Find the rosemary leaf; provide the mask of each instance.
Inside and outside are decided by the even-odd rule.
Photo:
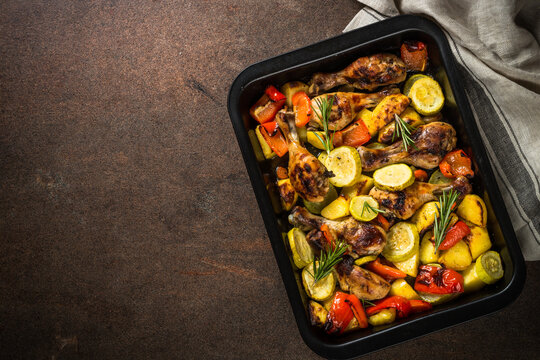
[[[442,242],[443,242],[448,231],[448,227],[452,210],[453,205],[457,200],[459,193],[452,189],[448,193],[444,192],[439,198],[439,203],[436,205],[439,211],[439,215],[435,217],[433,232],[434,232],[435,252],[437,251]]]
[[[340,241],[335,243],[335,247],[322,250],[318,260],[316,259],[313,263],[313,273],[312,275],[316,283],[320,280],[324,278],[328,275],[333,271],[334,266],[341,262],[343,254],[347,251],[347,246],[344,242]]]

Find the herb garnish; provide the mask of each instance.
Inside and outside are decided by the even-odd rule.
[[[458,196],[458,192],[457,192],[452,189],[448,193],[444,192],[439,198],[439,203],[436,205],[439,211],[439,215],[435,217],[433,232],[434,232],[435,253],[445,238],[447,232],[450,219],[450,215],[452,211],[453,206],[457,200]]]
[[[416,129],[410,125],[406,122],[400,117],[395,113],[395,129],[392,136],[392,143],[397,138],[401,137],[405,151],[408,151],[408,146],[412,146],[416,147],[413,140],[410,137],[411,133]]]
[[[375,214],[380,213],[386,213],[386,211],[385,210],[381,210],[372,206],[367,202],[369,201],[364,201],[362,208],[361,215],[363,218],[364,216],[364,212],[366,212],[367,210],[368,216],[370,212]]]
[[[319,108],[319,112],[312,107],[313,113],[315,113],[320,120],[323,125],[324,135],[324,140],[318,133],[314,133],[323,145],[328,155],[332,149],[333,144],[333,140],[335,132],[335,128],[331,136],[328,127],[329,116],[330,118],[331,110],[333,105],[334,97],[332,96],[329,102],[326,96],[313,99]]]
[[[320,280],[324,278],[328,275],[333,271],[333,267],[337,264],[342,260],[342,255],[347,251],[348,247],[344,242],[340,241],[336,241],[335,246],[322,250],[320,255],[318,259],[313,262],[313,271],[312,275],[316,283]]]

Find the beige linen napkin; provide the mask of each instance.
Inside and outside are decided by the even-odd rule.
[[[404,14],[415,14],[431,18],[444,29],[464,80],[465,90],[494,168],[495,174],[524,256],[527,261],[540,260],[540,46],[540,5],[539,1],[485,0],[358,0],[366,6],[353,19],[343,31],[348,31],[393,16]]]

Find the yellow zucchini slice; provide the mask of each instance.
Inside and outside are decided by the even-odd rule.
[[[486,206],[484,202],[478,195],[473,194],[469,194],[464,197],[462,201],[458,207],[456,212],[459,217],[475,225],[482,227],[486,227],[487,223],[487,211]]]
[[[303,231],[297,228],[294,228],[289,231],[287,235],[289,243],[293,256],[293,260],[296,266],[301,269],[313,261],[314,257],[314,253],[311,247],[307,241],[305,235]]]
[[[333,201],[322,210],[321,213],[322,216],[328,219],[333,220],[349,215],[349,204],[350,200],[340,195],[336,200]]]
[[[399,222],[390,228],[387,234],[387,242],[381,254],[388,260],[394,262],[400,262],[408,259],[415,254],[419,246],[419,235],[415,225],[407,222]]]
[[[437,170],[433,172],[428,181],[428,183],[433,184],[448,184],[452,182],[452,179],[445,177],[439,169],[437,169]]]
[[[360,156],[358,152],[355,148],[348,146],[341,146],[331,151],[324,164],[328,170],[335,174],[329,180],[333,185],[338,187],[351,186],[360,180],[362,169],[362,165]]]
[[[413,84],[418,80],[429,76],[422,74],[415,74],[408,78],[404,85],[403,92],[404,95],[409,96],[409,94]]]
[[[368,195],[359,195],[361,196],[356,196],[351,199],[349,207],[350,214],[357,220],[365,222],[373,220],[377,216],[378,212],[371,209],[379,210],[379,206],[378,202],[372,197]]]
[[[315,283],[314,278],[312,274],[313,270],[313,266],[311,262],[303,268],[302,275],[302,279],[305,291],[309,297],[315,300],[319,301],[323,301],[333,295],[335,289],[336,281],[334,274],[330,273],[325,277]]]
[[[398,279],[392,282],[389,294],[391,296],[398,295],[396,296],[401,296],[409,300],[420,299],[420,297],[416,291],[415,291],[411,285],[409,285],[405,279]]]
[[[475,269],[478,276],[481,280],[487,284],[492,284],[499,280],[504,275],[504,271],[502,265],[501,259],[498,253],[494,251],[487,251],[478,258],[475,265]]]
[[[414,183],[415,178],[413,173],[411,169],[408,165],[404,164],[392,164],[394,165],[389,165],[375,171],[373,175],[374,184],[377,188],[388,191],[400,191],[406,188]]]
[[[377,259],[377,256],[375,255],[368,255],[359,258],[355,260],[355,265],[361,266],[362,265],[375,260]]]
[[[423,77],[414,82],[410,90],[408,95],[411,100],[412,105],[421,115],[432,115],[440,111],[444,105],[444,100],[445,100],[443,92],[438,82],[431,78],[427,77]]]

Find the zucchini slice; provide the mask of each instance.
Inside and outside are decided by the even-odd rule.
[[[313,262],[305,266],[302,272],[302,279],[305,291],[309,297],[315,300],[319,301],[323,301],[332,296],[335,290],[336,280],[334,274],[330,273],[325,277],[320,280],[316,283],[314,282],[314,278],[312,274],[313,270]]]
[[[481,280],[487,284],[493,284],[502,277],[504,273],[501,260],[499,254],[494,251],[488,251],[477,259],[475,266],[476,273]]]
[[[423,77],[414,82],[410,89],[408,95],[411,100],[411,103],[417,112],[423,115],[432,115],[440,111],[444,105],[445,100],[443,92],[438,82],[431,78],[427,77]]]
[[[394,165],[389,165],[375,171],[373,175],[374,184],[377,188],[388,191],[400,191],[406,188],[414,183],[415,178],[412,169],[408,165],[404,164],[392,164]]]
[[[387,242],[381,254],[388,260],[394,262],[400,262],[408,259],[415,254],[419,246],[419,235],[415,225],[407,222],[399,222],[390,228],[387,234]]]
[[[350,214],[357,220],[366,222],[372,220],[377,217],[379,206],[378,202],[372,197],[367,195],[361,195],[359,196],[354,196],[351,201],[349,207]]]
[[[303,231],[297,228],[294,228],[289,231],[287,235],[289,243],[292,253],[294,263],[300,270],[313,261],[314,257],[314,253],[311,247],[307,241],[305,235]]]
[[[358,152],[355,148],[348,146],[341,146],[331,151],[324,163],[327,169],[335,175],[328,180],[334,185],[338,187],[350,186],[359,181],[362,173],[362,164],[360,156]]]

